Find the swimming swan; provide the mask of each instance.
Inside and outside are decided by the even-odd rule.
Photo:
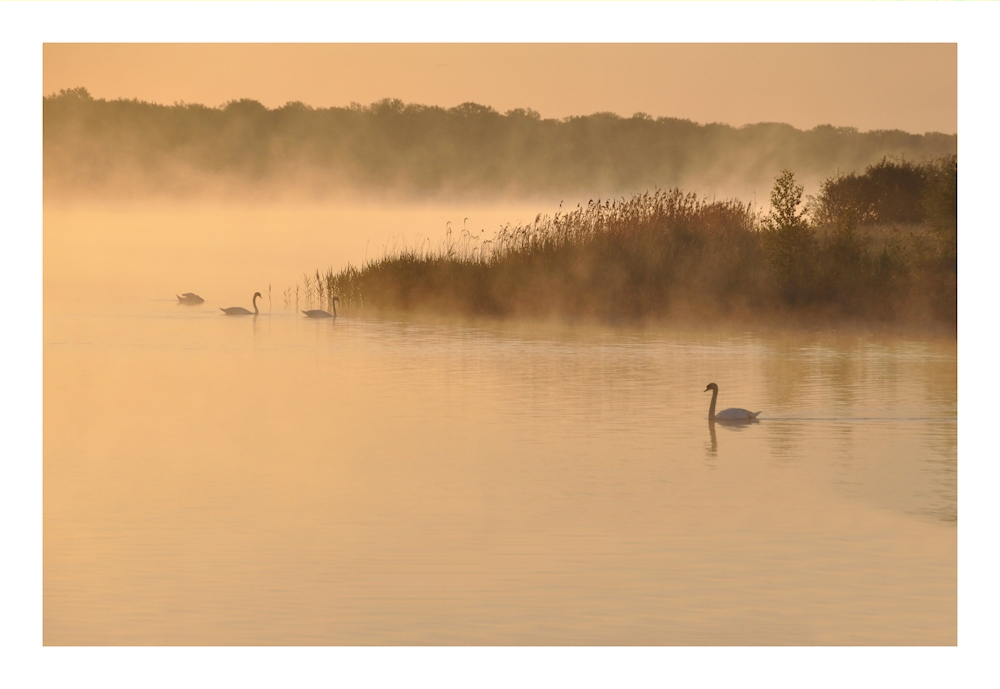
[[[198,295],[194,293],[185,293],[181,295],[176,295],[179,303],[181,304],[192,305],[201,304],[205,300]]]
[[[719,389],[716,383],[711,383],[706,387],[705,391],[712,390],[713,392],[709,410],[709,420],[741,420],[748,421],[755,420],[761,412],[751,412],[745,409],[739,408],[730,408],[723,410],[716,414],[715,409]]]
[[[319,309],[307,310],[302,311],[307,317],[314,318],[337,318],[337,310],[336,305],[339,301],[339,296],[333,296],[331,304],[332,302],[333,313],[331,314],[324,310]]]
[[[253,296],[253,301],[254,311],[252,312],[242,307],[237,307],[221,308],[225,315],[233,316],[244,315],[252,315],[256,316],[260,313],[256,304],[256,299],[262,296],[260,292],[255,292]]]

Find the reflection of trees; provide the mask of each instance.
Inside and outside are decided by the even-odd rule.
[[[928,357],[922,368],[921,377],[924,382],[924,391],[928,399],[942,416],[957,416],[957,402],[955,393],[957,386],[957,343],[953,342],[948,345],[948,350],[945,355],[933,356]],[[942,342],[941,347],[946,346]]]
[[[796,428],[796,424],[791,422],[774,422],[769,425],[769,432],[768,439],[772,457],[780,463],[785,463],[797,458],[800,442],[803,435],[801,431]]]
[[[931,475],[933,499],[928,512],[945,521],[957,521],[957,424],[949,421],[928,424],[928,441],[936,454],[925,460],[925,468]]]
[[[768,438],[773,456],[783,460],[792,459],[802,451],[801,445],[808,430],[798,418],[802,414],[796,410],[811,409],[807,416],[826,416],[851,415],[858,398],[859,387],[866,384],[865,379],[870,372],[866,370],[863,343],[854,337],[837,337],[831,342],[825,342],[822,336],[787,333],[783,337],[771,339],[763,364],[767,397],[776,407],[768,415],[777,418],[768,422]],[[839,441],[843,449],[850,445],[851,428],[840,426]]]
[[[914,135],[898,131],[867,132],[823,126],[805,132],[774,122],[737,128],[719,124],[701,125],[685,120],[637,115],[627,119],[608,112],[546,121],[529,108],[501,112],[470,102],[448,109],[387,99],[365,106],[314,109],[297,101],[272,110],[245,98],[215,109],[190,103],[165,106],[131,100],[95,100],[83,89],[72,89],[43,99],[46,183],[61,188],[85,184],[170,182],[183,185],[192,171],[246,182],[277,181],[299,173],[308,174],[318,193],[333,184],[424,194],[475,191],[492,193],[613,193],[681,185],[718,187],[735,179],[748,188],[768,188],[776,170],[789,167],[805,178],[827,177],[839,169],[854,170],[893,154],[918,159],[954,154],[957,137],[938,134]]]
[[[766,436],[770,453],[779,463],[825,460],[816,470],[829,471],[829,478],[844,494],[864,496],[866,500],[947,521],[957,519],[957,491],[956,362],[954,342],[910,340],[892,336],[880,337],[872,334],[789,333],[767,339],[760,366],[767,399]]]
[[[803,353],[807,343],[788,334],[774,336],[768,343],[763,364],[763,380],[766,390],[766,399],[777,408],[786,410],[794,408],[797,402],[802,396],[802,392],[810,383],[809,369]]]

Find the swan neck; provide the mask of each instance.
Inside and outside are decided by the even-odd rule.
[[[338,302],[335,301],[331,302],[332,306],[333,315],[336,319],[337,315],[337,303]]]
[[[709,420],[715,420],[715,414],[718,390],[713,388],[709,412]]]
[[[257,306],[256,301],[258,297],[256,294],[253,299],[254,313],[256,315],[260,314]]]

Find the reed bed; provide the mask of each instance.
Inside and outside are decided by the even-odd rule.
[[[614,322],[675,319],[748,320],[777,316],[954,323],[956,315],[954,241],[928,225],[858,226],[854,224],[810,224],[801,212],[782,219],[738,200],[705,200],[673,188],[609,201],[593,200],[570,211],[536,217],[532,223],[502,226],[491,238],[464,230],[456,237],[450,228],[438,247],[425,240],[410,246],[385,247],[381,256],[363,264],[303,277],[306,308],[338,295],[345,311],[421,311],[489,318],[525,317]]]

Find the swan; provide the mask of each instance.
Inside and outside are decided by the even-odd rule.
[[[705,389],[705,391],[713,390],[709,411],[709,420],[738,420],[751,421],[756,419],[761,412],[751,412],[745,409],[739,408],[729,408],[721,411],[717,414],[715,411],[719,388],[716,383],[710,383]]]
[[[260,292],[255,292],[253,296],[253,301],[254,311],[252,312],[242,307],[237,307],[221,308],[225,315],[233,316],[242,315],[252,315],[256,316],[260,313],[256,304],[256,299],[262,296]]]
[[[337,318],[337,310],[336,305],[339,301],[339,296],[334,296],[331,302],[333,310],[332,314],[320,309],[306,310],[302,311],[307,317],[314,318]]]
[[[205,300],[198,295],[194,293],[185,293],[181,295],[176,295],[179,303],[181,304],[194,305],[203,303]]]

